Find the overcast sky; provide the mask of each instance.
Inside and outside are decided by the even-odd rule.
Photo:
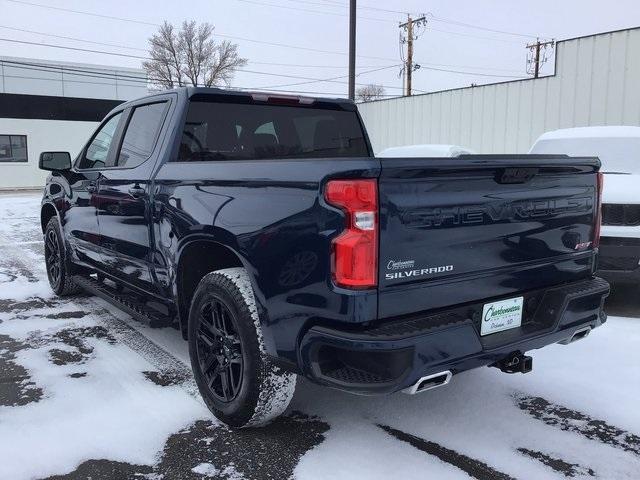
[[[347,90],[348,0],[205,0],[175,1],[139,0],[134,2],[121,0],[0,0],[0,38],[106,51],[133,56],[145,56],[148,38],[164,20],[177,24],[185,20],[207,21],[215,25],[217,33],[238,43],[240,52],[249,62],[244,71],[237,73],[232,86],[255,88],[268,88],[345,95]],[[387,94],[401,94],[399,34],[398,22],[406,20],[406,13],[427,16],[428,24],[415,44],[415,61],[423,67],[413,75],[415,91],[430,91],[526,77],[526,44],[539,37],[561,39],[632,27],[640,26],[640,0],[539,0],[532,2],[509,0],[400,0],[392,1],[358,0],[357,83],[377,83],[385,86]],[[140,67],[141,59],[15,43],[0,40],[0,56],[12,56],[118,66]],[[114,45],[101,45],[43,35],[45,33]],[[45,6],[93,13],[97,16],[41,7]],[[551,60],[543,69],[543,73],[552,73],[553,64]],[[311,82],[341,76],[333,82]],[[131,21],[100,17],[99,15],[125,18]],[[443,70],[451,70],[474,73],[462,74]],[[384,67],[390,68],[366,73]]]

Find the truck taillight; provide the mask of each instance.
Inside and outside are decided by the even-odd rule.
[[[594,232],[593,245],[594,249],[599,247],[602,218],[602,203],[603,181],[603,173],[598,171],[597,176],[597,185],[596,200],[597,198],[595,217]]]
[[[334,280],[337,285],[347,288],[361,289],[375,287],[377,283],[378,247],[378,196],[376,179],[355,179],[353,180],[332,180],[327,183],[325,194],[325,198],[328,203],[342,209],[346,214],[345,230],[332,241],[332,267]]]

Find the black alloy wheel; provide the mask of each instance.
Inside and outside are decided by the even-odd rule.
[[[197,331],[196,335],[198,364],[202,374],[211,392],[217,400],[226,403],[233,401],[237,396],[242,385],[244,364],[241,341],[238,332],[237,321],[229,308],[222,299],[214,296],[202,306],[198,320]]]
[[[78,293],[81,289],[74,281],[73,275],[76,268],[73,264],[65,247],[61,230],[60,225],[56,217],[52,217],[48,222],[43,235],[44,245],[45,263],[48,279],[51,287],[55,294],[62,296],[72,295]]]
[[[48,229],[46,233],[45,242],[45,259],[49,280],[52,286],[56,286],[60,284],[62,272],[63,264],[62,254],[58,237],[54,229]]]

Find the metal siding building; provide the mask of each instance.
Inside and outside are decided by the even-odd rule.
[[[640,27],[632,29],[594,35],[557,42],[555,75],[535,79],[527,79],[358,104],[376,152],[391,146],[426,143],[456,144],[471,148],[481,153],[526,153],[539,135],[547,131],[561,128],[596,125],[640,125]]]
[[[100,66],[9,57],[0,57],[0,189],[35,188],[43,186],[48,172],[38,170],[38,158],[41,151],[69,151],[73,157],[79,152],[104,115],[122,101],[146,95],[148,91],[145,72],[139,69],[104,67]],[[26,159],[24,154],[26,145]]]

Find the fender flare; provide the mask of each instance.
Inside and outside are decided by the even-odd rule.
[[[179,293],[179,283],[180,281],[178,273],[180,270],[184,252],[189,246],[197,242],[207,242],[230,251],[239,261],[242,267],[246,270],[252,285],[262,327],[263,336],[267,350],[271,351],[274,344],[264,327],[268,322],[268,315],[266,307],[266,301],[263,294],[257,287],[256,272],[251,263],[235,248],[227,243],[220,242],[217,238],[210,234],[202,233],[197,233],[181,239],[175,253],[174,259],[174,278],[172,282],[172,287],[173,293],[176,303],[179,323],[181,328],[186,327],[188,317],[184,318],[183,312],[188,311],[188,307],[181,304],[181,296]]]

